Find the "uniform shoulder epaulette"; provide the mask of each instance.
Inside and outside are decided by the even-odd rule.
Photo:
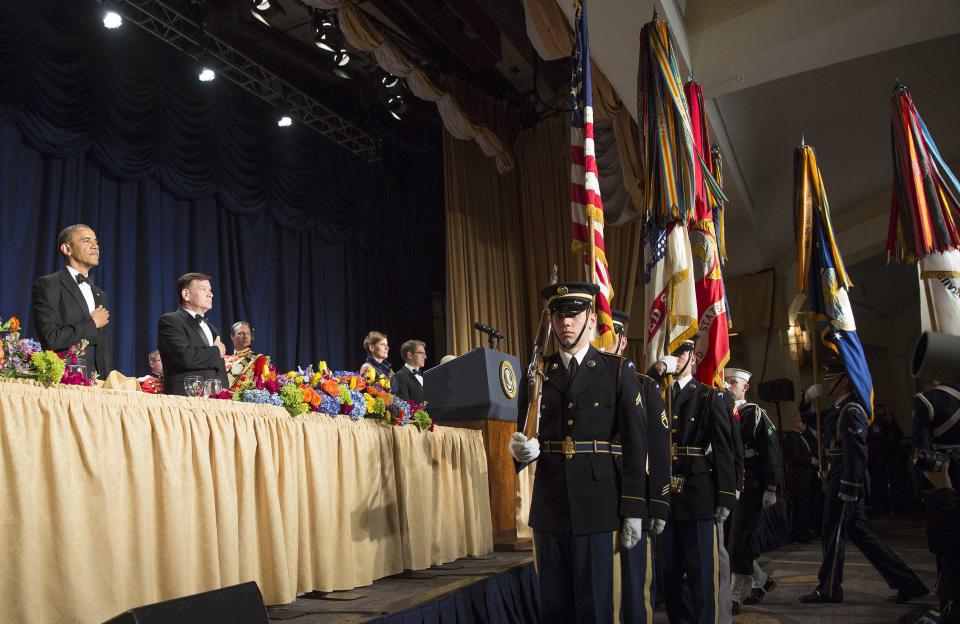
[[[599,354],[619,360],[625,360],[628,359],[624,356],[611,353],[603,351],[598,351]]]
[[[645,374],[646,373],[637,372],[637,377],[641,380],[656,384],[658,382],[651,377]]]

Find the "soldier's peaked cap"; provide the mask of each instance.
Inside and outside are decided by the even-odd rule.
[[[542,297],[547,300],[549,310],[554,313],[576,313],[592,308],[594,298],[600,289],[598,285],[581,282],[559,282],[548,286],[541,290]]]
[[[613,329],[618,333],[623,334],[627,325],[630,321],[630,316],[624,312],[619,310],[612,310]]]

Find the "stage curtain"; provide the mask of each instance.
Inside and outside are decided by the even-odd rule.
[[[255,579],[269,605],[291,602],[298,591],[350,589],[411,566],[422,567],[492,551],[486,460],[480,432],[442,427],[431,432],[313,414],[291,419],[283,409],[267,406],[72,387],[43,388],[32,382],[1,381],[0,386],[0,557],[0,598],[10,622],[100,622],[129,608]]]
[[[30,288],[36,277],[63,267],[55,242],[59,228],[79,221],[95,228],[101,243],[101,263],[92,274],[110,298],[115,368],[128,375],[144,373],[147,353],[155,348],[157,317],[176,308],[175,279],[185,271],[199,271],[213,275],[214,307],[210,315],[225,337],[234,321],[248,320],[257,328],[254,348],[272,355],[279,368],[287,369],[324,359],[339,368],[357,368],[363,361],[362,339],[369,329],[381,330],[396,341],[432,336],[432,294],[444,289],[442,235],[442,186],[439,130],[423,137],[436,142],[414,152],[385,141],[381,161],[367,164],[305,127],[276,128],[276,110],[222,78],[210,84],[198,83],[191,60],[130,24],[115,32],[103,29],[94,5],[41,0],[7,6],[0,24],[0,224],[0,317],[20,315],[26,336],[34,333],[29,320]],[[399,366],[399,350],[395,349],[393,364]]]

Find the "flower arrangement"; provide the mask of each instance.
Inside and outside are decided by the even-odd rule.
[[[45,385],[50,386],[61,382],[65,367],[63,360],[54,351],[43,351],[36,340],[20,338],[20,323],[17,317],[10,317],[4,323],[0,318],[0,376],[10,378],[35,379]]]

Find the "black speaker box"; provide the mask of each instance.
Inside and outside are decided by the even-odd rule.
[[[214,624],[218,623],[243,624],[269,624],[261,593],[256,583],[251,581],[246,583],[135,608],[108,620],[105,624]]]
[[[789,401],[793,401],[796,399],[794,383],[791,379],[782,378],[773,380],[761,382],[758,388],[758,395],[761,400],[770,402]]]

